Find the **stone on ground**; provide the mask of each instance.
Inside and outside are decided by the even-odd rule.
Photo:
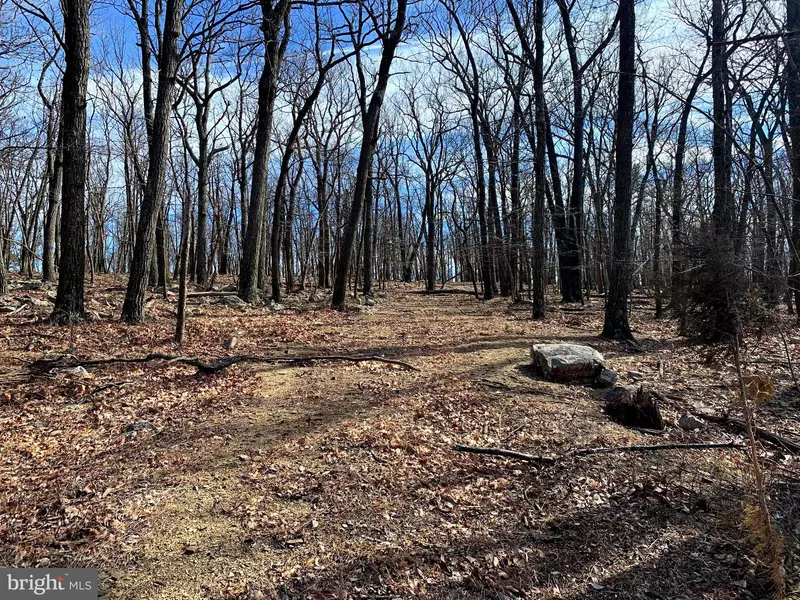
[[[247,306],[247,302],[246,302],[237,296],[227,296],[222,298],[222,302],[226,305],[233,308],[244,308]]]
[[[575,344],[536,344],[531,347],[531,355],[534,366],[539,369],[546,378],[550,380],[563,383],[574,382],[591,382],[595,380],[604,368],[604,357],[596,350],[588,346]]]
[[[144,430],[153,430],[153,424],[147,421],[141,421],[139,422],[134,422],[127,425],[124,429],[124,433],[132,433]]]
[[[595,381],[595,385],[600,388],[611,388],[615,386],[618,379],[618,375],[613,371],[605,367]]]
[[[705,422],[697,417],[688,412],[684,412],[676,423],[678,427],[686,431],[695,431],[701,429],[705,426]]]

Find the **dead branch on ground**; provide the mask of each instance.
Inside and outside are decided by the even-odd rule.
[[[719,448],[744,448],[746,445],[733,442],[725,442],[723,443],[689,443],[685,444],[677,443],[654,445],[636,445],[613,447],[603,447],[587,448],[571,450],[559,455],[549,456],[532,455],[502,448],[481,447],[460,445],[453,445],[454,450],[464,452],[479,454],[484,454],[516,459],[528,462],[535,462],[554,463],[561,459],[579,456],[625,452],[638,452],[676,450],[701,450]]]
[[[44,372],[54,369],[62,369],[78,367],[90,367],[117,364],[127,364],[144,363],[154,361],[164,361],[168,364],[183,364],[196,367],[198,374],[214,374],[238,363],[284,364],[303,364],[311,362],[328,361],[342,361],[355,363],[370,362],[378,362],[402,367],[409,370],[420,371],[417,367],[403,361],[376,356],[319,355],[299,356],[275,356],[237,355],[209,361],[196,357],[171,355],[160,353],[151,353],[142,357],[114,357],[103,359],[93,359],[81,360],[68,356],[62,356],[50,359],[40,359],[29,364],[29,370],[37,372]]]
[[[795,454],[800,454],[800,444],[774,433],[760,427],[754,427],[753,431],[756,437],[760,439],[771,443]],[[747,432],[747,425],[745,421],[723,415],[721,416],[703,412],[695,412],[696,416],[708,421],[725,425],[729,425],[743,432]]]

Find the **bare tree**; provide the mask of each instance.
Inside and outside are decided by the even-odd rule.
[[[602,336],[622,340],[632,340],[633,336],[629,326],[628,305],[631,272],[630,229],[632,193],[632,167],[636,64],[636,21],[634,0],[620,0],[618,16],[619,22],[619,67],[618,104],[615,128],[616,134],[614,215],[613,244],[608,295],[606,303],[604,324]]]
[[[178,45],[182,27],[181,19],[182,7],[182,0],[167,0],[161,48],[159,59],[158,89],[154,115],[152,140],[150,146],[147,180],[138,221],[136,239],[131,270],[122,311],[122,319],[134,323],[142,322],[144,318],[144,304],[156,223],[162,206],[165,183],[167,159],[169,152],[169,143],[170,121],[176,74],[179,62]]]
[[[346,225],[341,242],[339,257],[336,264],[332,301],[332,307],[337,310],[344,311],[348,275],[352,252],[364,202],[376,140],[376,133],[379,125],[380,113],[390,76],[391,67],[397,48],[401,41],[406,21],[407,0],[397,0],[394,11],[385,14],[386,26],[383,30],[376,32],[382,43],[382,51],[375,84],[366,112],[362,120],[362,139],[352,201]],[[358,10],[367,10],[361,4]]]
[[[65,68],[62,86],[62,109],[63,173],[60,234],[61,240],[57,297],[52,317],[54,321],[67,323],[84,319],[85,228],[86,224],[85,201],[87,177],[86,138],[86,98],[89,75],[90,53],[89,0],[64,0],[64,46]]]
[[[245,237],[243,244],[238,290],[239,297],[248,302],[254,302],[258,296],[259,261],[263,258],[262,241],[265,228],[267,177],[274,107],[281,64],[290,36],[290,0],[260,0],[264,46],[264,62],[258,85],[258,100],[251,188]]]

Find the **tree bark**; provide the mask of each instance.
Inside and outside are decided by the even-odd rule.
[[[615,172],[614,231],[608,294],[605,310],[603,337],[622,340],[633,340],[628,318],[628,297],[630,292],[631,258],[629,230],[631,217],[633,129],[635,93],[635,55],[636,51],[635,32],[635,11],[634,0],[619,0],[619,63],[618,106],[615,124],[616,138]]]
[[[699,88],[705,77],[704,71],[708,54],[707,50],[683,105],[679,123],[678,135],[675,147],[674,172],[673,178],[671,227],[672,235],[672,260],[671,301],[672,309],[679,314],[683,311],[685,288],[684,278],[685,260],[685,243],[683,237],[683,199],[684,164],[688,126],[693,103]]]
[[[266,196],[269,152],[275,99],[277,94],[278,76],[282,59],[289,37],[289,0],[279,0],[273,5],[270,0],[261,0],[262,30],[264,38],[264,63],[258,86],[257,118],[250,199],[248,210],[247,227],[243,248],[238,290],[239,297],[248,302],[257,300],[262,259],[264,255]],[[279,40],[280,29],[284,27],[283,39]]]
[[[62,150],[63,142],[63,135],[60,116],[59,115],[58,132],[55,147],[52,151],[53,155],[51,168],[49,172],[47,205],[44,222],[42,262],[42,281],[52,281],[55,277],[55,249],[58,226],[58,215],[60,202],[63,154]]]
[[[374,202],[372,168],[370,164],[364,196],[363,234],[364,238],[363,243],[363,294],[366,298],[373,295],[372,288],[373,272],[373,258],[374,248],[373,241],[374,223],[373,206]]]
[[[131,270],[122,312],[122,319],[129,322],[138,323],[144,321],[144,303],[147,286],[149,262],[153,247],[154,236],[157,220],[162,208],[165,183],[166,167],[170,144],[169,135],[175,77],[179,60],[177,47],[181,31],[181,13],[183,4],[181,0],[167,0],[163,36],[159,62],[158,87],[153,126],[153,135],[149,158],[147,179],[137,227],[137,233]]]
[[[543,0],[535,0],[534,9],[534,61],[533,72],[536,135],[535,158],[535,181],[534,204],[532,224],[533,248],[532,283],[531,287],[532,301],[532,318],[541,319],[546,316],[546,289],[545,269],[546,265],[544,216],[546,179],[545,168],[545,131],[546,125],[544,91],[544,74],[543,70],[544,58],[544,4]]]
[[[290,292],[295,288],[293,239],[294,221],[296,206],[296,196],[303,170],[303,162],[298,163],[297,173],[290,184],[283,239],[283,246],[284,260],[286,272],[286,283],[287,291]]]
[[[85,198],[87,175],[86,136],[86,99],[90,61],[89,0],[64,0],[65,69],[62,86],[63,178],[62,186],[61,231],[61,244],[59,256],[59,274],[57,295],[52,319],[59,322],[70,322],[84,319],[84,292],[86,221]]]
[[[369,174],[376,143],[380,112],[390,75],[391,65],[405,26],[406,12],[408,0],[397,0],[397,6],[395,22],[391,32],[384,40],[376,84],[365,115],[362,142],[356,174],[353,199],[340,246],[340,252],[336,263],[332,305],[335,310],[343,311],[345,307],[346,288],[351,258],[369,180]]]
[[[732,249],[732,235],[735,230],[735,214],[731,184],[731,161],[728,149],[728,137],[730,121],[727,109],[726,92],[728,78],[727,73],[726,49],[724,45],[725,33],[725,19],[724,0],[712,0],[712,38],[715,43],[712,47],[712,72],[713,130],[712,147],[714,178],[714,201],[712,215],[713,234],[716,239]]]
[[[791,234],[793,250],[791,254],[791,270],[790,285],[794,292],[795,304],[800,308],[800,262],[797,250],[800,246],[800,38],[796,35],[786,38],[786,44],[788,51],[788,62],[787,66],[789,74],[786,80],[789,109],[789,135],[791,142],[792,194],[792,223]],[[800,0],[786,0],[786,27],[787,31],[795,32],[800,30]],[[800,318],[800,310],[796,311]]]

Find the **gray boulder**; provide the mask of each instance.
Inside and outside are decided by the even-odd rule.
[[[615,386],[618,379],[618,375],[613,371],[604,367],[595,382],[595,385],[600,388],[611,388]]]
[[[537,344],[532,346],[531,353],[533,365],[548,379],[558,382],[592,382],[599,376],[604,367],[604,357],[596,350],[588,346],[575,344]]]
[[[230,307],[235,308],[244,308],[247,306],[247,302],[246,302],[237,296],[226,296],[222,298],[222,303]]]
[[[281,304],[274,301],[273,299],[269,299],[266,304],[266,306],[270,309],[274,311],[280,311],[285,309],[284,305]]]

